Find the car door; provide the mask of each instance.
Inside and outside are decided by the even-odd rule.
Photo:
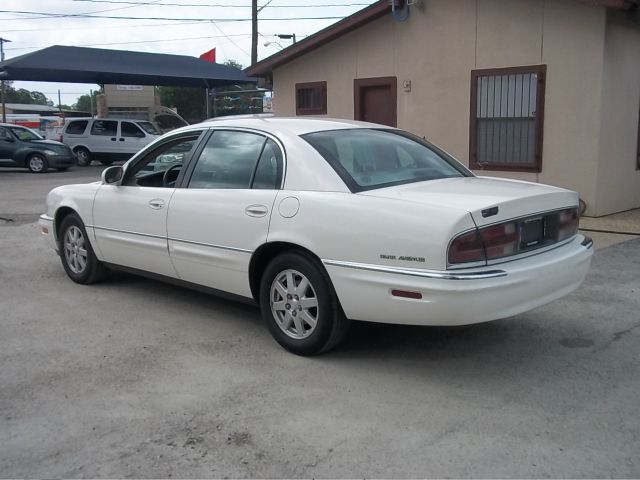
[[[6,166],[15,165],[14,158],[15,151],[18,145],[18,141],[8,128],[4,127],[0,127],[0,165]]]
[[[120,124],[120,135],[118,138],[118,143],[121,153],[133,155],[142,149],[148,142],[149,144],[147,137],[140,127],[135,124],[135,123],[123,120]]]
[[[283,156],[282,149],[274,138],[255,132],[231,130],[214,130],[196,160],[192,162],[184,179],[185,188],[177,189],[170,202],[167,224],[169,251],[174,266],[181,279],[234,294],[251,297],[248,275],[248,268],[252,252],[266,241],[271,212],[283,175]]]
[[[175,191],[175,181],[190,158],[190,154],[198,141],[201,131],[197,131],[171,137],[127,165],[121,185],[101,185],[94,200],[94,230],[97,245],[104,261],[115,264],[171,277],[177,276],[169,258],[167,246],[167,208],[171,198]]]
[[[118,120],[94,120],[91,127],[89,135],[89,149],[94,153],[115,153],[119,152],[118,141],[117,143],[118,124]]]

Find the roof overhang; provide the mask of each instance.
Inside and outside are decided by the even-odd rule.
[[[242,83],[255,83],[255,79],[248,77],[244,71],[221,64],[214,63],[189,56],[65,46],[53,46],[17,57],[12,58],[0,63],[0,78],[11,80],[105,84],[121,84],[167,86],[184,86],[206,88]]]

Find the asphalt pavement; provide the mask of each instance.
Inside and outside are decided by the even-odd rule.
[[[450,328],[410,327],[356,323],[345,343],[333,353],[306,359],[285,352],[271,338],[255,308],[123,273],[99,285],[79,286],[68,280],[55,253],[46,248],[36,223],[47,191],[55,185],[98,180],[102,166],[39,175],[0,169],[0,478],[11,477],[629,477],[640,477],[640,239],[598,250],[585,284],[568,297],[514,318],[474,326]]]

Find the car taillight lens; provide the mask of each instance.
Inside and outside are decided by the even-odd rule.
[[[485,252],[481,237],[477,229],[460,235],[453,240],[449,248],[448,255],[448,260],[450,264],[467,263],[472,262],[485,261]]]
[[[486,259],[489,260],[515,254],[517,252],[519,239],[517,224],[513,221],[508,223],[500,224],[480,229],[480,234],[484,244]]]
[[[558,241],[561,241],[571,237],[577,233],[579,222],[578,208],[564,210],[559,212],[558,221]]]

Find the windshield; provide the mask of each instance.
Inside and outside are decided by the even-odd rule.
[[[352,191],[361,191],[401,184],[453,177],[460,177],[473,175],[460,164],[439,150],[416,137],[405,132],[390,130],[364,129],[348,129],[312,133],[301,136],[308,142],[330,163]]]
[[[161,133],[151,122],[145,121],[138,121],[140,122],[136,122],[139,126],[149,134],[154,135],[160,135]]]
[[[42,136],[33,130],[23,127],[9,127],[12,131],[21,141],[25,141],[40,140],[44,139]]]

